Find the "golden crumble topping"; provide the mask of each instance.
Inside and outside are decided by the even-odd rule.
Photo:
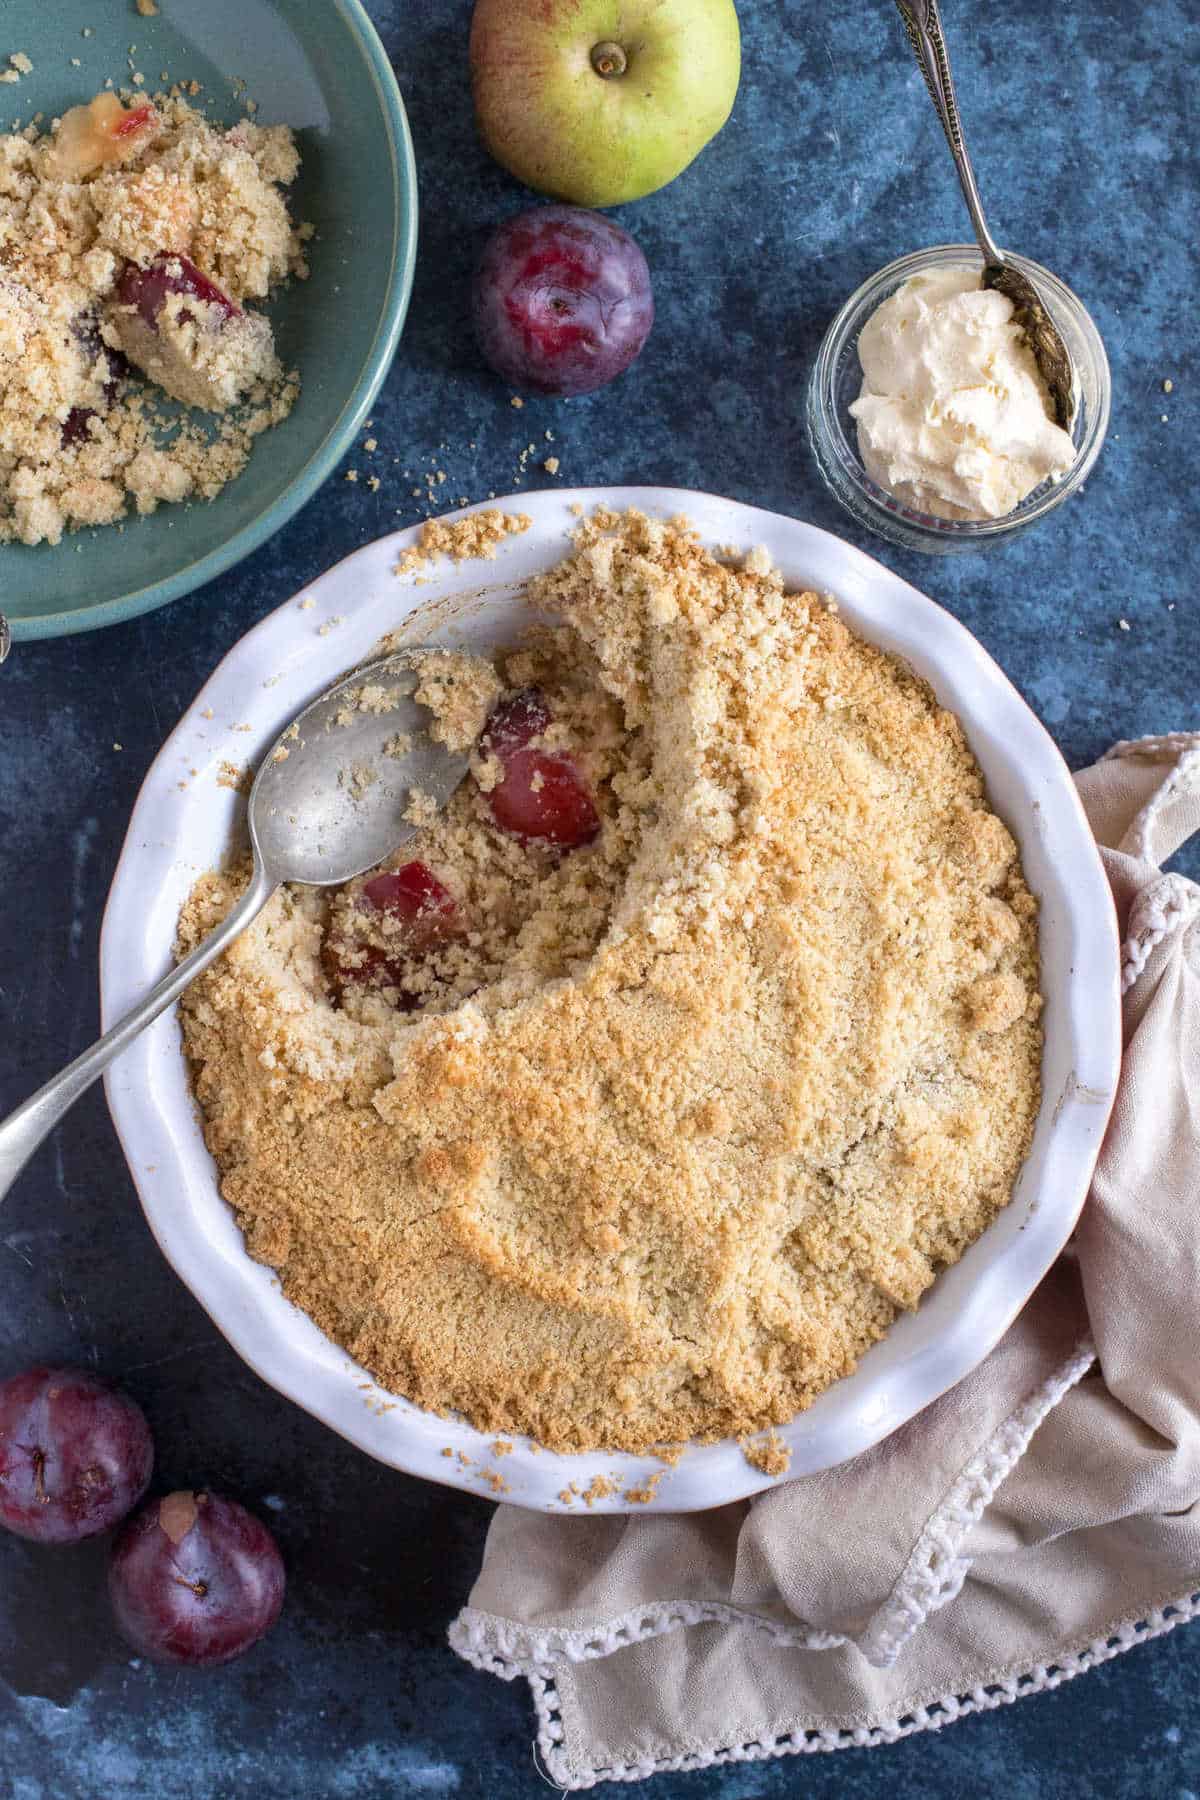
[[[467,923],[467,932],[412,953],[398,992],[331,990],[322,951],[352,895],[286,890],[182,1002],[185,1040],[212,1152],[252,1254],[277,1268],[284,1290],[384,1386],[434,1410],[458,1409],[483,1432],[524,1432],[558,1449],[637,1448],[761,1431],[789,1419],[846,1372],[1009,1200],[1040,1100],[1036,907],[957,721],[901,662],[862,641],[817,595],[789,593],[761,553],[728,567],[684,527],[629,514],[585,521],[567,560],[527,589],[530,605],[560,621],[482,673],[501,692],[538,686],[596,801],[597,835],[566,854],[518,840],[495,825],[487,786],[472,778],[394,862],[420,855]],[[201,881],[181,922],[185,949],[228,909],[244,876],[237,870]]]

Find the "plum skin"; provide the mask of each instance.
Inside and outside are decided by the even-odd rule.
[[[568,753],[535,747],[554,721],[543,695],[535,688],[523,689],[498,703],[487,722],[481,741],[484,750],[503,764],[504,777],[487,798],[496,825],[527,842],[542,842],[566,851],[592,842],[600,831],[600,820],[593,798],[574,758]]]
[[[172,295],[189,296],[218,309],[222,321],[240,316],[240,310],[217,285],[183,254],[163,252],[146,267],[127,261],[118,282],[117,295],[122,305],[135,308],[143,321],[152,330],[157,332],[159,317],[168,297]]]
[[[89,1371],[37,1366],[0,1383],[0,1524],[16,1534],[44,1544],[69,1544],[100,1533],[119,1522],[135,1506],[148,1486],[154,1462],[153,1440],[145,1416],[134,1401]]]
[[[113,1545],[108,1574],[109,1595],[117,1625],[131,1646],[154,1662],[210,1668],[233,1660],[257,1643],[274,1625],[282,1607],[286,1582],[282,1557],[268,1528],[238,1503],[207,1491],[180,1491],[148,1504],[125,1524]]]
[[[531,392],[568,397],[594,391],[625,371],[638,355],[653,325],[654,305],[649,269],[639,245],[617,222],[578,206],[552,205],[529,209],[502,224],[488,241],[475,278],[473,307],[476,331],[483,357],[504,380]]]

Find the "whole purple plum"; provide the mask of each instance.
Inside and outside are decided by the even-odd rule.
[[[578,395],[603,386],[627,369],[639,353],[653,324],[654,308],[649,268],[640,247],[619,224],[597,213],[568,205],[550,205],[523,212],[499,226],[486,247],[474,285],[474,318],[480,346],[487,361],[507,382],[526,391],[561,396]]]

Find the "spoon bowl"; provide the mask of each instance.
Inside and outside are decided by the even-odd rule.
[[[429,797],[440,810],[466,774],[469,756],[450,751],[428,733],[429,712],[413,697],[420,681],[421,648],[407,650],[361,667],[324,692],[295,718],[264,757],[251,789],[248,821],[253,854],[279,884],[290,881],[317,886],[340,885],[378,864],[411,837],[418,827],[404,815],[414,793]]]
[[[1014,318],[1025,334],[1050,399],[1055,423],[1069,433],[1074,420],[1077,402],[1070,355],[1042,297],[1034,283],[1009,260],[985,263],[981,286],[1004,294],[1012,301]]]

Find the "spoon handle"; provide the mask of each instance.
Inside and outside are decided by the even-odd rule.
[[[142,1001],[103,1036],[0,1123],[0,1201],[5,1196],[32,1153],[82,1093],[129,1043],[182,993],[194,977],[209,965],[262,909],[279,884],[257,865],[249,887],[219,926],[147,994]]]
[[[911,45],[951,151],[977,240],[988,265],[1003,264],[1003,255],[987,227],[977,185],[963,133],[937,0],[896,0]]]

